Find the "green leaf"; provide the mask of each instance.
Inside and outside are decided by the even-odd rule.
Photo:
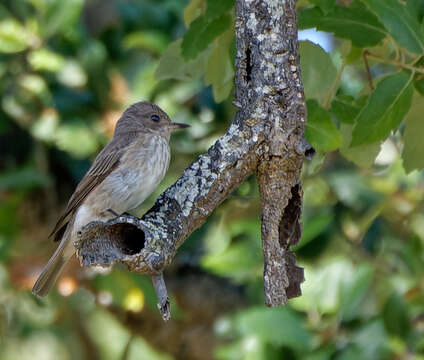
[[[320,46],[308,41],[301,41],[299,45],[300,58],[302,77],[305,94],[308,99],[312,98],[323,101],[326,97],[326,93],[330,90],[337,76],[337,71],[330,57]]]
[[[298,26],[299,30],[312,28],[317,27],[321,20],[323,16],[323,11],[318,7],[314,7],[312,8],[306,8],[302,9],[299,13],[298,22]]]
[[[302,221],[303,225],[303,231],[301,239],[299,243],[291,248],[292,250],[296,251],[306,245],[313,240],[319,235],[325,231],[329,227],[333,220],[334,216],[333,214],[320,214],[315,216],[310,219]]]
[[[19,189],[30,189],[38,187],[46,187],[51,185],[52,181],[49,175],[36,169],[29,167],[25,167],[23,168],[10,170],[0,173],[0,191]]]
[[[48,108],[42,112],[40,116],[32,125],[30,130],[32,135],[37,139],[47,142],[52,142],[55,138],[56,133],[59,121],[57,111]]]
[[[360,112],[361,108],[352,102],[351,98],[347,97],[339,96],[333,100],[330,111],[332,112],[341,123],[352,124],[354,123],[354,120],[358,114]]]
[[[407,0],[406,4],[407,10],[412,17],[415,17],[418,22],[421,22],[424,16],[424,2],[421,0]]]
[[[348,321],[354,319],[358,314],[360,310],[360,306],[373,280],[374,269],[370,266],[365,264],[359,266],[356,270],[351,278],[341,284],[341,307],[340,312],[343,320]]]
[[[43,19],[40,23],[43,36],[49,37],[58,33],[65,31],[70,28],[79,20],[82,8],[83,8],[84,2],[83,0],[69,0],[65,1],[57,0],[52,0],[48,2],[48,7]]]
[[[205,0],[191,0],[189,4],[185,7],[183,15],[185,27],[188,28],[190,25],[195,19],[203,14],[205,6]]]
[[[229,28],[231,24],[231,17],[229,14],[225,14],[210,21],[204,16],[198,18],[191,23],[190,27],[183,37],[182,45],[181,45],[183,57],[187,60],[196,58],[202,51],[206,49],[213,40]]]
[[[373,46],[377,44],[386,37],[386,31],[375,15],[370,12],[362,6],[355,6],[347,7],[335,6],[334,10],[323,16],[319,24],[317,24],[317,29],[328,32],[334,33],[336,37],[350,39],[353,45],[358,47]]]
[[[31,34],[18,22],[10,18],[0,21],[0,53],[14,53],[22,51],[26,49],[30,45],[31,41]]]
[[[302,284],[302,296],[298,298],[291,300],[291,305],[300,311],[318,311],[321,315],[328,314],[335,314],[339,312],[341,288],[344,281],[350,281],[353,277],[355,272],[351,263],[345,259],[336,257],[331,258],[321,262],[318,268],[305,264],[305,272],[308,280]]]
[[[342,139],[339,131],[331,120],[330,113],[320,106],[316,100],[308,100],[307,103],[308,118],[305,135],[307,140],[318,150],[326,152],[335,150],[342,145]]]
[[[393,294],[387,301],[384,307],[383,311],[383,315],[384,323],[385,327],[389,333],[396,335],[402,338],[406,337],[411,329],[411,324],[410,319],[408,313],[408,308],[407,304],[403,298],[397,294]]]
[[[325,12],[327,12],[334,8],[336,4],[336,0],[309,0],[309,2],[319,7]]]
[[[233,32],[229,31],[216,40],[216,45],[211,54],[208,63],[205,76],[205,85],[212,85],[214,101],[218,103],[228,98],[228,97],[233,86],[234,70],[233,72],[232,60],[229,53],[229,45],[233,37]]]
[[[412,76],[405,72],[400,72],[386,77],[378,83],[376,88],[371,95],[367,104],[358,115],[353,133],[351,147],[364,144],[368,144],[383,140],[389,135],[390,131],[397,129],[403,118],[409,110],[411,105],[413,92],[412,80]]]
[[[414,82],[415,89],[422,95],[424,95],[424,78],[416,77],[415,81]]]
[[[46,48],[42,48],[31,52],[28,56],[28,61],[33,69],[37,71],[47,71],[56,72],[62,69],[65,63],[65,59],[60,55],[51,51]]]
[[[207,7],[205,16],[209,19],[213,19],[219,17],[223,15],[231,9],[234,5],[234,0],[207,0]]]
[[[371,167],[374,163],[376,158],[380,152],[381,146],[380,142],[362,145],[354,147],[350,147],[354,125],[348,124],[341,124],[340,129],[341,134],[343,139],[343,145],[340,149],[340,153],[348,160],[352,162],[356,165],[360,167],[367,168]]]
[[[414,78],[414,85],[416,90],[422,95],[424,95],[424,75],[422,74],[416,74]],[[424,57],[421,57],[419,60],[414,63],[414,66],[417,67],[424,67]]]
[[[357,349],[361,350],[356,354],[357,356],[350,359],[365,359],[369,360],[380,359],[387,359],[387,354],[386,345],[389,341],[386,331],[385,332],[383,321],[378,317],[375,319],[367,322],[355,332],[352,336],[351,342],[356,345]]]
[[[273,350],[275,352],[279,350],[273,348],[262,341],[256,337],[245,337],[228,344],[218,346],[215,351],[215,359],[218,360],[279,360],[278,354],[270,354],[270,350]]]
[[[405,171],[408,173],[416,169],[424,169],[424,140],[423,142],[424,126],[423,116],[424,112],[424,97],[420,96],[419,94],[415,93],[411,110],[408,114],[405,121],[405,130],[403,135],[404,147],[402,154],[403,164]]]
[[[221,253],[226,250],[231,242],[231,237],[227,225],[225,221],[225,216],[221,216],[218,222],[217,219],[212,219],[212,221],[208,222],[207,227],[206,233],[203,237],[203,245],[205,249],[208,254],[217,254]]]
[[[201,263],[205,269],[221,276],[226,276],[240,282],[257,277],[262,272],[261,257],[259,246],[252,245],[252,242],[246,241],[233,244],[231,244],[225,251],[218,254],[209,254],[203,257]]]
[[[424,34],[417,19],[412,16],[407,9],[406,6],[397,0],[363,0],[368,6],[377,16],[384,25],[388,31],[397,42],[411,52],[419,54],[424,53]]]
[[[194,80],[200,78],[205,73],[210,52],[209,49],[203,52],[194,60],[186,62],[182,56],[181,51],[181,46],[182,40],[180,39],[172,43],[171,43],[162,55],[160,59],[158,67],[155,73],[155,77],[158,81],[170,79],[174,79],[186,81]]]
[[[278,346],[287,346],[295,349],[304,351],[310,347],[311,343],[311,334],[303,327],[303,319],[288,308],[268,308],[260,307],[258,308],[251,308],[241,312],[236,315],[235,322],[236,329],[242,334],[247,335],[254,335],[266,342]]]
[[[88,127],[83,120],[81,120],[70,122],[59,127],[56,134],[56,143],[57,147],[63,150],[68,152],[74,156],[78,158],[84,158],[93,154],[97,150],[98,146],[98,142],[92,131]]]
[[[123,47],[126,49],[145,49],[158,54],[162,53],[167,47],[169,40],[167,36],[162,32],[153,30],[151,31],[139,31],[133,32],[125,36],[123,40]]]

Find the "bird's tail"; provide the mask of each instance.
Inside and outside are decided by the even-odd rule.
[[[64,238],[49,261],[42,271],[35,283],[32,289],[32,294],[42,297],[46,296],[53,286],[67,263],[73,254],[73,246],[68,239]]]

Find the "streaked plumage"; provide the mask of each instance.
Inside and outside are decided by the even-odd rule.
[[[68,261],[75,251],[73,244],[79,229],[90,222],[96,220],[107,220],[114,216],[108,210],[109,208],[119,214],[130,211],[140,205],[154,190],[162,180],[168,168],[170,159],[169,139],[172,130],[186,126],[183,124],[171,123],[169,117],[156,105],[146,102],[138,102],[127,109],[117,123],[113,138],[98,155],[87,173],[78,185],[63,214],[59,219],[51,234],[56,241],[61,241],[57,249],[37,280],[32,290],[35,295],[42,296],[46,295],[53,285]]]

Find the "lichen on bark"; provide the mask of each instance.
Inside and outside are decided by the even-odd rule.
[[[76,244],[77,255],[83,265],[110,265],[116,262],[126,263],[130,270],[151,275],[157,288],[161,289],[162,316],[169,319],[169,308],[165,304],[162,273],[165,267],[170,264],[178,248],[193,231],[198,228],[221,202],[252,173],[257,174],[262,204],[262,239],[264,254],[264,278],[266,303],[270,306],[286,304],[288,298],[300,295],[300,284],[303,280],[303,270],[295,265],[295,257],[289,248],[299,240],[301,232],[300,218],[302,193],[300,181],[300,175],[303,159],[311,149],[304,139],[304,130],[306,114],[299,64],[295,0],[237,0],[235,29],[236,43],[235,105],[238,110],[227,132],[210,149],[187,168],[179,179],[158,198],[154,206],[140,219],[130,216],[121,216],[108,222],[93,222],[84,227]]]

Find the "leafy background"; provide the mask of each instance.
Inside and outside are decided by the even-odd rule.
[[[302,295],[283,308],[268,309],[264,307],[258,190],[252,176],[184,244],[166,276],[171,288],[173,321],[163,325],[157,313],[155,297],[149,279],[116,267],[110,272],[82,269],[73,261],[46,300],[35,299],[28,290],[55,247],[46,237],[56,218],[97,152],[108,142],[120,113],[128,104],[143,99],[159,103],[175,121],[191,123],[191,129],[176,134],[172,140],[173,159],[169,173],[153,196],[137,211],[140,215],[152,205],[156,196],[177,178],[184,168],[224,133],[236,109],[231,105],[234,73],[234,2],[222,0],[143,0],[66,0],[2,0],[0,10],[0,359],[286,359],[424,359],[424,217],[423,212],[424,180],[421,170],[424,166],[424,4],[422,0],[298,0],[300,34],[308,39],[300,43],[301,64],[308,109],[307,137],[319,153],[304,168],[305,201],[303,237],[296,250],[306,276]]]

